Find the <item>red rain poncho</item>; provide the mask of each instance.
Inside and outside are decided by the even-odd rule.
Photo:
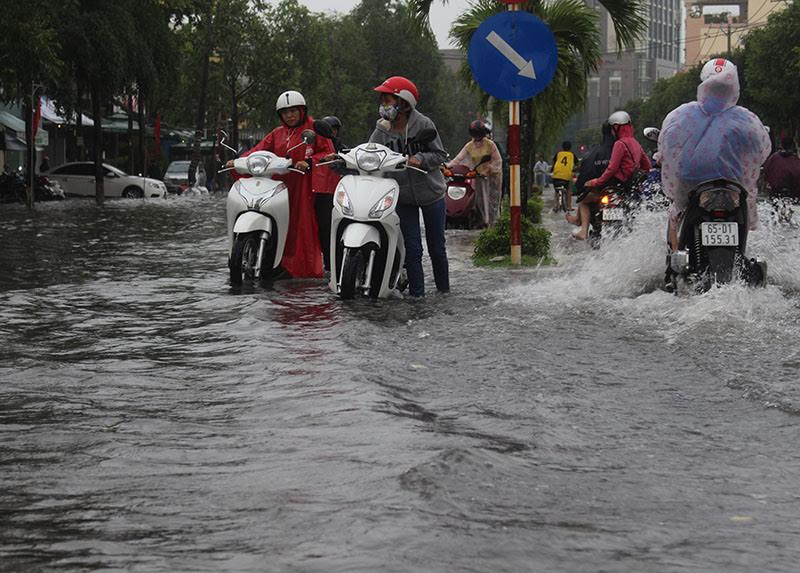
[[[737,182],[747,190],[748,217],[750,229],[755,229],[758,221],[756,208],[757,182],[761,166],[768,157],[770,150],[769,136],[760,119],[750,111],[737,105],[740,89],[737,69],[733,68],[711,76],[697,87],[697,101],[685,104],[672,111],[664,120],[658,141],[662,165],[662,182],[665,194],[673,201],[670,211],[670,219],[676,224],[687,206],[689,192],[700,183],[721,178]]]
[[[628,183],[637,168],[648,172],[651,168],[651,162],[634,136],[634,129],[631,123],[620,125],[616,131],[616,140],[613,145],[612,152],[607,168],[600,177],[587,183],[587,186],[603,188],[614,179],[620,183]]]
[[[322,260],[314,208],[314,191],[327,191],[325,187],[327,178],[321,172],[315,177],[314,171],[321,168],[312,167],[312,171],[304,175],[292,172],[288,174],[274,177],[285,182],[289,190],[290,219],[285,250],[281,264],[293,278],[310,277],[322,277]],[[284,124],[276,128],[254,147],[241,155],[244,157],[256,151],[269,151],[281,157],[291,158],[293,162],[304,161],[316,163],[323,157],[335,152],[331,140],[318,136],[314,145],[300,145],[290,152],[286,151],[302,142],[301,133],[305,130],[313,130],[313,119],[307,115],[305,120],[295,127],[290,128]],[[315,183],[322,188],[315,190]]]

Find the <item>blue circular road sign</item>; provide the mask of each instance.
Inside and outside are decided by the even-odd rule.
[[[468,61],[475,79],[480,87],[495,98],[506,101],[516,101],[528,99],[540,92],[551,82],[557,67],[558,56],[555,38],[547,25],[534,15],[524,11],[508,11],[494,15],[483,22],[473,35],[468,50]]]

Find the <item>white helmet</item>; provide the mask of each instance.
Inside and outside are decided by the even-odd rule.
[[[291,90],[283,93],[278,97],[276,104],[276,111],[279,112],[284,109],[301,106],[306,108],[306,101],[302,94],[297,91]]]
[[[729,60],[722,58],[717,58],[708,61],[703,67],[700,76],[701,82],[705,81],[711,77],[730,70],[736,71],[737,69],[735,65]]]
[[[617,125],[621,125],[630,124],[631,120],[630,115],[626,112],[621,110],[615,112],[610,115],[608,119],[608,123],[612,126]]]

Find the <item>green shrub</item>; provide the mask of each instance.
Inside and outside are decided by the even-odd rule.
[[[527,216],[532,223],[539,224],[542,222],[542,212],[544,208],[544,203],[542,197],[539,195],[530,197],[527,202]]]
[[[497,221],[494,226],[484,229],[476,240],[474,252],[474,257],[489,257],[500,256],[509,254],[511,233],[510,228],[510,214],[507,209]],[[536,226],[526,217],[521,217],[522,254],[538,258],[548,257],[550,246],[550,232],[543,228]],[[539,216],[541,216],[541,210],[538,210]]]

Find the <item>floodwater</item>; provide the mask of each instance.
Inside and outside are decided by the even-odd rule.
[[[550,215],[558,266],[512,271],[474,269],[468,261],[470,232],[450,232],[453,294],[417,300],[339,302],[316,280],[234,290],[227,283],[224,201],[214,200],[110,201],[102,210],[79,200],[38,206],[34,214],[12,205],[0,211],[0,571],[552,572],[797,571],[800,558],[800,236],[796,228],[765,226],[751,237],[751,253],[768,258],[772,284],[759,291],[733,285],[688,299],[657,290],[663,268],[663,214],[641,216],[633,233],[592,251],[567,239],[568,228]]]

